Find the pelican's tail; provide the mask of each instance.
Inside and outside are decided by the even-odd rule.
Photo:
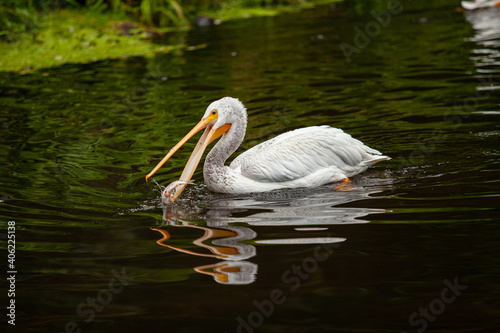
[[[370,159],[364,161],[367,166],[371,166],[379,162],[387,160],[391,160],[391,157],[386,156],[379,153],[381,155],[372,155]]]

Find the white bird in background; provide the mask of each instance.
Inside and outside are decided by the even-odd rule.
[[[179,180],[169,191],[172,202],[179,196],[190,180],[207,146],[218,137],[223,136],[207,155],[204,166],[204,179],[209,190],[224,193],[241,193],[262,192],[288,188],[311,188],[343,180],[362,172],[375,163],[390,159],[339,129],[328,126],[313,126],[290,131],[255,146],[235,158],[229,166],[224,165],[225,161],[235,152],[242,142],[245,135],[247,124],[247,114],[245,106],[236,98],[225,97],[210,104],[200,122],[176,145],[169,152],[147,176],[146,180],[150,177],[189,139],[202,129],[206,128],[189,159]]]
[[[469,10],[474,10],[478,9],[496,7],[500,7],[500,0],[478,0],[474,1],[461,1],[461,5],[464,9]]]

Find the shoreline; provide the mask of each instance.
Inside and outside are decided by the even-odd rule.
[[[182,50],[193,50],[199,47],[187,45],[183,43],[168,45],[154,43],[157,38],[167,34],[182,33],[193,29],[191,23],[175,27],[149,27],[135,21],[123,14],[109,13],[105,12],[99,13],[85,9],[62,9],[43,15],[40,19],[44,21],[39,27],[16,36],[17,40],[13,42],[0,41],[0,72],[14,72],[23,74],[71,63],[82,64],[109,59],[116,59],[137,56],[150,57],[157,53],[166,53]],[[303,3],[299,5],[289,6],[284,5],[254,8],[240,8],[227,6],[215,11],[200,11],[199,15],[220,22],[225,22],[256,17],[270,16],[299,11],[330,3],[339,2],[339,0],[322,0]]]

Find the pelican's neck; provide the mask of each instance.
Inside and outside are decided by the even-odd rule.
[[[214,168],[222,168],[225,162],[237,149],[241,144],[244,138],[246,130],[247,123],[246,114],[242,114],[244,115],[236,121],[232,123],[230,128],[221,138],[206,156],[204,168],[205,172],[209,171],[214,172]]]
[[[225,161],[233,154],[243,141],[245,135],[247,124],[247,115],[244,107],[238,100],[229,100],[229,104],[226,116],[231,126],[207,155],[204,166],[203,171],[205,183],[209,190],[217,192],[228,192],[231,187],[236,181],[236,175],[230,167],[224,165]]]

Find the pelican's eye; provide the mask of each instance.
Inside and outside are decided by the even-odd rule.
[[[216,115],[218,111],[216,110],[218,109],[213,109],[211,113],[212,115]]]

